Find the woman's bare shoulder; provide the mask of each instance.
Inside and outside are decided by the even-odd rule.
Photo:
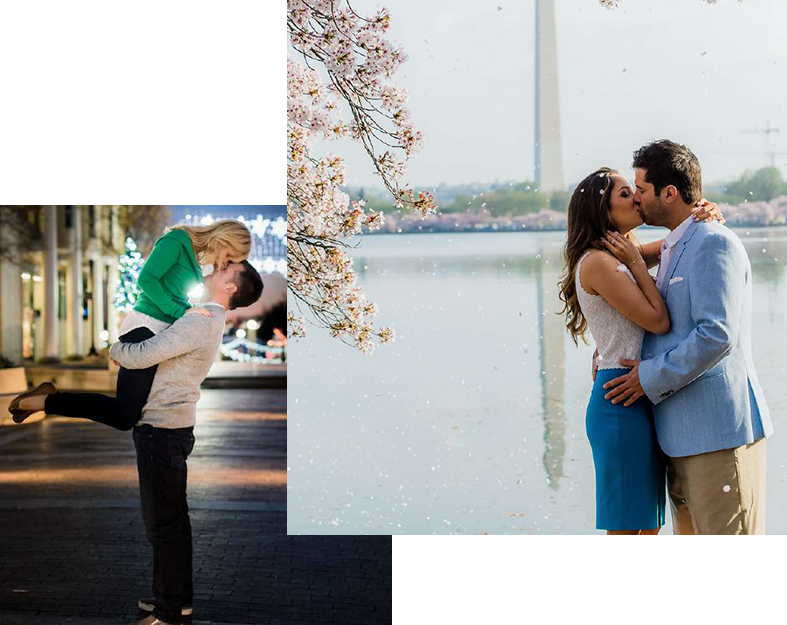
[[[593,249],[589,252],[583,262],[582,268],[584,273],[585,268],[592,273],[612,271],[616,271],[619,261],[613,255],[606,251]]]
[[[593,250],[587,254],[580,271],[580,279],[584,290],[593,295],[598,295],[595,285],[608,278],[616,273],[619,262],[616,258],[606,251],[600,250]]]

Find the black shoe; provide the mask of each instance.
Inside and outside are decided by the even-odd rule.
[[[155,598],[141,598],[138,603],[138,607],[142,610],[148,612],[152,612],[155,608]],[[191,615],[193,612],[193,606],[189,605],[184,605],[181,611],[181,615]]]
[[[49,395],[56,392],[56,387],[50,382],[44,382],[33,389],[25,392],[15,397],[9,404],[9,411],[13,417],[13,421],[17,423],[22,423],[31,415],[40,411],[33,411],[23,410],[18,407],[19,402],[23,399],[27,397],[39,395]]]

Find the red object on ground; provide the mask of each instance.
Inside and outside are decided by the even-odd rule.
[[[623,534],[619,536],[615,536],[614,534],[608,538],[611,545],[635,545],[639,543],[639,537],[635,534]]]

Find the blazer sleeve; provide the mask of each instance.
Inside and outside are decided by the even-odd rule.
[[[198,314],[191,314],[182,317],[153,337],[138,343],[125,343],[118,341],[111,346],[109,356],[127,369],[144,369],[203,347],[212,335],[210,319]]]
[[[747,264],[745,252],[739,244],[728,236],[714,235],[704,237],[699,243],[688,278],[691,312],[694,328],[688,336],[672,349],[654,358],[642,361],[639,367],[640,384],[650,400],[657,404],[690,383],[720,362],[737,343],[739,334],[747,280]]]
[[[143,266],[138,279],[138,285],[161,311],[173,317],[182,318],[187,308],[174,301],[161,284],[161,278],[176,262],[182,249],[181,243],[164,235],[155,245],[149,257]]]

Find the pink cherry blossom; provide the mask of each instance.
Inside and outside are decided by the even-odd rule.
[[[305,305],[320,326],[328,329],[333,336],[370,354],[377,339],[380,343],[391,343],[396,335],[390,327],[374,328],[371,320],[380,313],[376,304],[367,301],[355,275],[352,258],[342,249],[349,246],[343,239],[363,232],[381,229],[385,223],[385,214],[366,209],[364,200],[351,201],[341,187],[345,182],[344,159],[334,154],[317,156],[313,149],[315,139],[348,138],[363,145],[377,173],[399,208],[406,208],[423,220],[437,211],[432,194],[400,185],[407,172],[407,161],[421,150],[424,134],[411,124],[407,89],[387,82],[407,57],[404,51],[385,36],[391,22],[388,10],[383,7],[370,17],[359,16],[346,0],[288,0],[288,29],[291,46],[303,60],[288,58],[287,74],[288,150],[288,287],[300,312]],[[288,313],[288,329],[291,336],[304,337],[304,316]]]

